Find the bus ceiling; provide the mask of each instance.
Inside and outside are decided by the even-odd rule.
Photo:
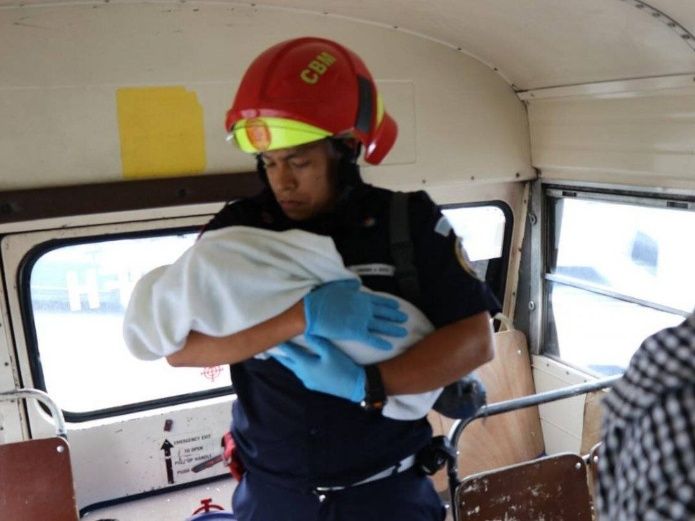
[[[473,57],[491,68],[520,91],[611,81],[695,73],[695,8],[686,0],[573,0],[562,2],[551,0],[435,0],[424,2],[417,0],[382,0],[378,2],[349,2],[342,0],[267,0],[259,2],[223,2],[226,12],[237,12],[237,24],[249,19],[257,30],[251,42],[260,49],[267,37],[255,18],[263,17],[271,28],[274,16],[301,16],[317,30],[327,20],[345,20],[401,32],[432,41]],[[136,3],[143,9],[147,3],[106,0],[67,2],[52,0],[0,0],[4,23],[34,34],[38,45],[42,38],[41,33],[75,27],[75,19],[67,15],[45,26],[30,20],[41,17],[38,11],[74,8],[75,4],[96,8]],[[217,2],[183,0],[158,3],[162,17],[177,11],[190,10],[197,13],[214,8]],[[90,41],[85,41],[83,51],[87,54]],[[181,32],[192,29],[181,26]]]
[[[281,8],[295,7],[326,17],[344,17],[405,32],[442,44],[479,60],[499,74],[516,89],[522,91],[583,84],[659,76],[667,76],[695,72],[695,8],[686,0],[572,0],[560,2],[553,0],[437,0],[426,2],[415,0],[384,0],[377,2],[349,2],[338,0],[306,0],[302,1],[270,0],[254,5]]]

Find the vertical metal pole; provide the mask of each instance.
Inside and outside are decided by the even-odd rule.
[[[540,354],[543,343],[543,318],[545,251],[545,216],[543,200],[543,193],[541,180],[537,179],[533,184],[531,192],[531,208],[528,214],[528,218],[531,224],[531,249],[530,298],[527,304],[529,316],[529,341],[531,353]]]

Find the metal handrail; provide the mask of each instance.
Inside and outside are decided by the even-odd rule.
[[[452,426],[449,432],[448,437],[453,447],[457,449],[459,439],[466,426],[478,419],[496,415],[524,408],[573,397],[594,391],[612,387],[622,376],[618,375],[558,389],[498,402],[483,406],[479,409],[475,415],[469,418],[457,420]],[[458,460],[456,457],[448,460],[447,470],[452,512],[454,521],[458,521],[455,502],[455,491],[461,481],[458,477]]]
[[[67,429],[62,411],[48,394],[42,391],[35,389],[18,389],[12,391],[4,392],[0,392],[0,401],[7,401],[19,399],[25,399],[32,398],[44,404],[49,410],[56,425],[56,434],[60,437],[67,439]]]

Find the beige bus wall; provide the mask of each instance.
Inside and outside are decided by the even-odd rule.
[[[0,120],[0,190],[123,179],[123,159],[133,158],[127,144],[135,138],[141,140],[140,173],[125,165],[126,177],[155,176],[160,172],[213,174],[249,170],[254,162],[225,143],[224,117],[243,72],[253,58],[268,46],[288,38],[311,35],[335,39],[361,54],[373,72],[387,106],[401,127],[398,143],[382,167],[367,171],[367,178],[385,186],[414,188],[474,181],[501,182],[531,177],[528,130],[524,107],[508,84],[488,67],[457,50],[398,30],[318,14],[217,3],[111,3],[7,7],[0,9]],[[151,119],[166,121],[167,106],[182,113],[181,119],[193,128],[149,135],[148,130],[119,121],[118,95],[131,88],[149,90],[151,103],[142,104]],[[145,153],[148,146],[156,156],[165,144],[191,147],[188,153],[151,168]],[[190,144],[203,134],[203,152]],[[198,118],[195,103],[202,112]]]
[[[589,185],[596,184],[629,185],[655,191],[695,190],[695,74],[672,77],[614,82],[608,84],[561,88],[527,92],[520,96],[528,102],[531,133],[533,164],[540,169],[544,180],[559,182],[581,182]]]

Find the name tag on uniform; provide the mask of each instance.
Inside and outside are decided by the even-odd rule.
[[[349,266],[347,269],[360,276],[394,276],[395,272],[395,267],[392,265],[375,263],[373,264],[366,264]]]

